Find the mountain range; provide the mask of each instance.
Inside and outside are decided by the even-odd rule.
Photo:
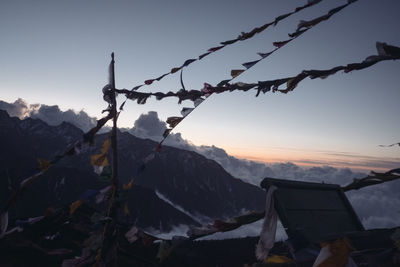
[[[130,213],[124,219],[142,227],[150,227],[163,231],[171,230],[173,226],[203,223],[213,219],[222,219],[238,215],[249,210],[263,210],[265,194],[260,188],[233,177],[217,163],[195,152],[166,146],[147,164],[144,171],[137,175],[137,171],[146,156],[153,151],[157,143],[149,139],[140,139],[126,132],[118,132],[119,172],[120,183],[125,184],[135,177],[134,187],[126,193],[123,199]],[[51,159],[56,155],[63,152],[69,145],[82,138],[83,132],[72,124],[64,122],[57,126],[51,126],[38,119],[27,118],[23,120],[10,116],[4,111],[0,111],[0,187],[0,205],[4,203],[13,190],[18,187],[21,180],[33,174],[38,166],[38,158]],[[49,170],[26,190],[15,206],[10,211],[10,218],[23,218],[41,215],[50,207],[56,207],[69,204],[77,199],[88,189],[99,190],[110,184],[94,172],[90,162],[91,155],[98,153],[104,140],[110,136],[107,132],[96,136],[94,144],[77,155],[63,159]]]

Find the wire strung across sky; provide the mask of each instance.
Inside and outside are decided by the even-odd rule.
[[[243,63],[245,69],[241,70],[232,70],[231,73],[232,78],[227,80],[222,81],[215,87],[206,84],[204,88],[200,91],[193,90],[187,91],[183,89],[176,93],[170,92],[166,94],[160,92],[156,93],[143,93],[135,91],[143,85],[134,87],[132,90],[123,89],[116,92],[125,94],[128,99],[136,100],[140,104],[145,104],[147,99],[153,95],[159,100],[172,96],[178,97],[180,102],[184,100],[189,99],[194,102],[194,108],[183,108],[181,112],[183,117],[170,117],[167,121],[170,127],[163,133],[163,138],[159,143],[155,152],[159,152],[164,141],[178,124],[200,104],[204,101],[203,96],[207,97],[214,93],[221,93],[225,91],[241,90],[246,91],[254,87],[252,84],[244,84],[242,83],[228,84],[234,79],[244,72],[252,67],[260,61],[267,57],[299,36],[321,22],[328,19],[334,14],[358,0],[350,0],[345,4],[331,10],[326,14],[309,21],[301,21],[298,26],[296,31],[289,35],[292,39],[272,43],[277,48],[267,53],[259,53],[261,59],[254,61]],[[84,143],[92,143],[94,136],[114,115],[109,108],[104,112],[109,112],[108,115],[97,121],[97,125],[83,135],[83,139],[74,143],[72,147],[67,149],[65,153],[58,155],[51,161],[39,159],[39,170],[29,177],[23,180],[18,188],[9,199],[2,211],[2,217],[6,216],[9,208],[12,204],[16,202],[22,190],[44,173],[52,166],[66,156],[77,154]],[[310,1],[305,5],[297,8],[292,12],[276,17],[274,21],[258,27],[247,33],[243,33],[237,38],[229,41],[221,42],[222,46],[209,49],[208,52],[200,56],[199,60],[206,56],[219,50],[226,46],[234,43],[238,41],[246,40],[263,31],[271,25],[275,25],[280,21],[301,10],[316,4],[323,0]],[[181,67],[172,69],[171,72],[164,75],[172,74],[194,62],[195,60],[187,60]],[[104,98],[108,103],[110,99],[108,94],[112,93],[109,85],[103,88]],[[154,152],[145,158],[138,172],[144,169],[145,164],[154,157]],[[121,113],[126,100],[120,106]],[[292,85],[297,84],[299,81],[294,80]],[[150,84],[153,82],[148,82],[144,84]],[[159,80],[158,78],[153,80]],[[282,79],[274,83],[281,81]]]
[[[300,21],[295,32],[288,34],[291,39],[273,42],[274,49],[272,51],[265,53],[257,53],[261,58],[257,60],[247,62],[242,64],[246,69],[235,69],[231,70],[231,78],[221,81],[216,87],[227,86],[231,86],[229,83],[246,71],[253,67],[262,60],[266,58],[295,39],[321,22],[328,20],[332,16],[351,4],[359,0],[350,0],[345,4],[341,5],[330,10],[324,15],[320,16],[308,21]],[[175,116],[167,118],[167,122],[170,128],[166,129],[161,140],[157,146],[156,151],[160,151],[163,143],[177,125],[205,100],[203,96],[207,98],[213,93],[215,88],[208,84],[206,84],[200,93],[193,90],[188,91],[184,88],[182,80],[182,71],[181,74],[181,83],[183,88],[175,94],[179,95],[179,104],[184,100],[191,100],[195,103],[193,108],[188,107],[184,107],[181,112],[182,117]],[[122,89],[116,92],[125,94],[127,99],[121,104],[120,111],[122,111],[125,104],[128,99],[136,100],[138,104],[145,104],[148,98],[153,95],[156,96],[157,100],[160,100],[168,96],[176,96],[170,92],[166,94],[160,92],[154,93],[145,93],[137,92],[138,87],[134,87],[132,90]],[[297,12],[304,8],[320,2],[321,1],[309,1],[309,3],[301,8],[296,8],[295,12]],[[275,21],[280,21],[293,13],[286,14],[276,18]],[[250,32],[248,39],[254,36],[258,28],[256,28]],[[280,82],[284,83],[287,81],[283,79],[279,81],[275,81],[276,83]],[[109,99],[109,96],[105,95],[103,99]],[[250,89],[244,90],[241,88],[236,89],[246,91]],[[297,81],[293,80],[293,85]]]

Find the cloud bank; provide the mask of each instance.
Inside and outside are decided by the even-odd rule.
[[[42,104],[29,104],[23,99],[19,98],[13,103],[8,103],[0,100],[0,109],[4,110],[8,112],[10,116],[17,117],[23,119],[29,117],[37,119],[41,119],[50,125],[60,125],[63,121],[68,122],[83,130],[83,131],[87,131],[96,125],[96,118],[90,117],[86,112],[82,110],[77,112],[69,108],[67,111],[61,111],[58,105],[49,106]]]
[[[258,186],[262,179],[266,177],[287,179],[303,181],[332,183],[342,185],[350,184],[354,178],[366,177],[366,173],[352,171],[350,168],[336,168],[328,166],[320,166],[305,168],[290,162],[282,163],[266,164],[248,160],[239,159],[232,156],[228,155],[224,149],[213,146],[195,146],[188,141],[182,138],[181,134],[177,133],[171,135],[164,144],[184,149],[194,151],[216,161],[226,170],[232,175],[245,181]],[[376,228],[394,227],[399,225],[400,219],[400,181],[395,181],[384,184],[377,185],[359,190],[346,193],[357,214],[367,229]],[[142,138],[149,138],[159,142],[166,127],[166,123],[158,119],[157,112],[150,112],[147,114],[142,114],[135,123],[133,128],[129,130],[132,134]],[[241,237],[245,235],[257,235],[260,228],[257,223],[236,230],[231,233],[218,234],[211,238],[220,238]],[[282,239],[285,235],[281,227],[278,236]]]
[[[248,160],[239,159],[227,154],[224,149],[213,146],[196,146],[181,137],[181,133],[172,133],[164,144],[196,152],[217,162],[232,175],[245,181],[258,186],[261,180],[266,177],[291,179],[305,181],[332,183],[343,185],[350,183],[355,178],[365,177],[366,173],[355,172],[347,168],[336,168],[328,166],[304,168],[290,162],[282,163],[266,164]],[[366,228],[377,228],[398,226],[400,218],[400,180],[358,190],[346,193],[357,214]],[[29,104],[21,98],[12,103],[0,101],[0,109],[6,110],[11,116],[15,116],[21,119],[28,117],[39,118],[51,125],[56,125],[65,120],[86,131],[95,125],[96,119],[91,117],[84,111],[76,112],[72,110],[61,111],[58,106],[52,106],[37,104]],[[132,134],[141,138],[147,138],[160,141],[167,124],[159,119],[157,112],[152,111],[146,114],[142,114],[135,122],[133,127],[127,130]],[[244,233],[255,233],[254,229],[259,227],[248,226],[248,228],[238,229],[238,236]]]

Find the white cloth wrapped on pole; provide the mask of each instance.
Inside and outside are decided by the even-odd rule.
[[[256,247],[256,256],[258,260],[265,260],[268,256],[270,249],[274,246],[277,226],[277,222],[278,216],[274,206],[274,196],[273,198],[274,191],[278,188],[275,186],[270,186],[267,192],[265,211],[265,215],[259,241]]]

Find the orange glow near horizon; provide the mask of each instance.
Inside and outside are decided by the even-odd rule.
[[[302,167],[327,166],[338,168],[349,168],[356,171],[364,171],[368,172],[372,170],[383,172],[387,171],[392,168],[390,166],[386,167],[381,163],[385,163],[388,165],[395,161],[399,162],[399,159],[389,158],[380,158],[361,155],[344,154],[340,155],[339,153],[324,151],[311,151],[293,150],[281,148],[273,148],[260,151],[250,151],[250,149],[234,149],[227,148],[226,150],[228,154],[238,158],[264,163],[284,163],[291,162]]]

